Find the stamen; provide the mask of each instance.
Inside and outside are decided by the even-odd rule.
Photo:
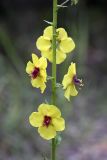
[[[79,86],[82,87],[83,86],[82,79],[78,79],[76,75],[73,77],[73,80],[74,84]]]
[[[47,116],[44,116],[44,120],[43,125],[47,127],[50,125],[51,121],[51,117]]]
[[[35,67],[31,75],[34,80],[38,75],[40,71],[40,69],[36,67]]]

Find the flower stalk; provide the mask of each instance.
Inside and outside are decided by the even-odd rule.
[[[57,4],[57,0],[53,0],[53,37],[52,41],[53,55],[52,71],[52,78],[53,76],[52,83],[52,104],[54,104],[55,106],[56,102],[56,46],[57,48],[56,43],[56,39],[57,35],[56,31],[57,27],[57,13],[58,9]],[[53,138],[52,141],[52,148],[51,159],[54,160],[56,159],[56,149],[55,138]]]
[[[56,39],[57,35],[56,31],[57,27],[57,0],[53,0],[53,37],[52,41],[53,55],[52,71],[52,77],[54,77],[52,81],[52,104],[55,104],[56,102],[56,46],[57,48],[56,43]]]

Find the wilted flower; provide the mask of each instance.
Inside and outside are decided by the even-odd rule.
[[[66,75],[65,74],[62,82],[63,88],[65,91],[64,97],[65,96],[70,102],[70,96],[75,96],[79,93],[78,92],[76,88],[77,86],[81,87],[79,86],[83,86],[82,81],[83,80],[78,79],[76,73],[76,64],[75,63],[71,63],[70,67],[69,65],[68,71]]]
[[[45,84],[47,75],[46,70],[47,66],[47,62],[46,58],[42,57],[40,59],[36,56],[38,55],[32,54],[32,62],[30,61],[27,63],[26,72],[30,75],[31,79],[31,83],[33,87],[40,88],[42,93],[43,93],[46,87],[46,86]]]
[[[29,119],[30,123],[33,127],[38,127],[38,131],[41,137],[47,140],[49,140],[55,137],[56,135],[56,131],[63,131],[65,128],[65,122],[63,118],[61,117],[61,113],[60,111],[56,106],[47,104],[41,104],[38,109],[38,112],[34,112],[30,115]]]
[[[55,31],[57,32],[56,43],[57,48],[56,49],[56,63],[59,64],[63,62],[66,58],[67,53],[69,53],[75,48],[75,44],[73,40],[71,39],[73,38],[68,37],[67,33],[64,28],[59,28]],[[53,34],[52,26],[48,26],[44,31],[43,36],[41,36],[38,38],[36,43],[37,47],[41,52],[42,56],[46,57],[51,63],[53,60],[52,52],[53,52],[52,46],[52,42]]]

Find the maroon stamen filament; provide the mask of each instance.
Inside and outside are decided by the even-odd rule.
[[[32,78],[34,79],[38,76],[40,69],[36,67],[35,67],[32,73]]]
[[[43,125],[47,127],[50,125],[51,121],[51,117],[47,116],[44,116],[44,120]]]

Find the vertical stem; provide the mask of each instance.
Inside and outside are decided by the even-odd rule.
[[[56,36],[57,22],[57,0],[53,0],[53,37],[52,44],[53,52],[53,56],[52,71],[52,78],[53,76],[52,83],[52,104],[54,104],[55,106],[56,102],[56,38],[57,34]],[[54,160],[56,159],[56,151],[55,138],[53,138],[52,141],[52,158],[51,156],[52,160]]]
[[[52,78],[53,76],[52,85],[52,103],[55,104],[56,102],[56,38],[57,34],[56,36],[57,22],[57,0],[53,0],[53,39],[52,44],[53,52],[53,56],[52,71]]]

